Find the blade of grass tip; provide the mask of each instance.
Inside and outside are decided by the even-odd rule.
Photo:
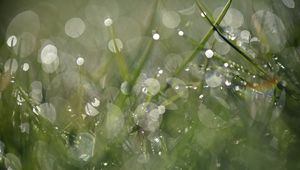
[[[141,58],[136,69],[133,71],[133,75],[131,80],[130,83],[131,85],[135,84],[136,81],[139,76],[140,75],[142,70],[149,58],[149,54],[151,49],[152,49],[153,45],[153,41],[155,40],[150,40],[147,44],[147,45],[141,56]]]
[[[149,54],[153,46],[153,39],[151,39],[147,44],[146,48],[140,53],[139,54],[139,55],[142,54],[138,63],[138,64],[137,68],[133,71],[133,75],[131,81],[130,79],[130,84],[133,85],[135,83],[141,72],[141,71],[149,58]],[[152,25],[154,25],[157,13],[157,11],[159,4],[159,0],[156,0],[154,5],[153,8],[151,17],[148,27],[147,25],[147,29],[145,33],[146,34],[148,34],[152,29]]]
[[[203,9],[200,3],[197,2],[199,1],[196,1],[198,5],[197,5],[200,10],[201,10],[204,15],[206,19],[210,24],[213,28],[223,40],[227,43],[239,53],[249,62],[262,73],[263,73],[264,76],[269,77],[267,71],[264,70],[261,66],[251,59],[251,57],[242,49],[238,47],[230,40],[223,35],[221,30],[217,27],[218,24],[213,23],[213,22],[206,14],[203,10]]]
[[[110,26],[109,29],[113,42],[114,47],[116,56],[116,59],[118,64],[119,70],[121,77],[123,80],[127,80],[128,78],[128,67],[125,60],[124,56],[120,51],[116,42],[116,36],[115,31],[113,26]]]
[[[213,34],[214,32],[214,27],[211,27],[200,42],[198,46],[193,52],[183,63],[175,72],[175,75],[179,75],[184,69],[196,56],[198,52],[202,50],[209,39]],[[222,11],[213,25],[217,25],[222,21],[226,14],[232,2],[232,0],[228,0],[228,1]],[[206,14],[204,13],[203,13],[204,15]]]
[[[153,46],[153,39],[151,39],[147,44],[145,48],[140,48],[141,50],[136,58],[138,58],[138,56],[141,56],[138,62],[137,61],[137,66],[136,68],[131,75],[129,83],[130,84],[130,88],[134,87],[133,86],[136,82],[141,73],[141,72],[149,58],[149,54]],[[146,31],[145,34],[147,34],[152,31],[152,26],[155,22],[155,20],[159,3],[158,4],[159,0],[156,0],[154,4],[150,21]],[[117,98],[115,103],[122,109],[124,105],[124,103],[127,97],[121,93],[120,92]],[[130,89],[130,94],[132,90],[132,89]]]
[[[200,1],[196,0],[196,4],[199,9],[200,9],[201,15],[203,17],[209,17],[213,22],[214,18],[213,15],[211,13],[205,5],[206,4],[204,4]]]

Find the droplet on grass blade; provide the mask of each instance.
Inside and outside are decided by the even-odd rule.
[[[152,38],[155,40],[159,40],[160,38],[160,34],[156,33],[153,33]]]
[[[79,133],[76,137],[74,142],[74,146],[73,146],[69,148],[69,152],[70,156],[76,159],[84,161],[87,161],[93,157],[94,153],[95,143],[96,141],[94,136],[89,133],[85,132],[81,133]]]
[[[214,54],[214,52],[210,49],[209,49],[205,51],[205,56],[208,58],[212,58]]]
[[[83,65],[85,61],[84,58],[80,57],[78,57],[76,61],[76,64],[79,66]]]
[[[7,40],[7,44],[9,47],[13,47],[16,46],[17,42],[18,41],[16,36],[14,35],[10,36]]]
[[[178,33],[179,36],[184,36],[184,32],[181,30],[179,30]]]
[[[158,80],[153,78],[149,78],[145,80],[144,83],[143,82],[145,88],[146,88],[144,93],[146,93],[146,94],[154,96],[155,95],[160,91],[160,84]]]
[[[116,53],[119,51],[120,52],[123,48],[123,44],[121,40],[119,39],[114,39],[110,40],[108,44],[108,48],[111,52]]]
[[[40,110],[38,113],[40,115],[49,121],[49,122],[54,123],[56,120],[56,110],[54,106],[50,103],[44,103],[39,106]]]
[[[106,18],[104,21],[104,25],[107,27],[111,26],[113,24],[113,20],[110,18]]]
[[[18,63],[16,59],[9,59],[5,62],[4,66],[4,70],[5,72],[9,72],[11,74],[17,73],[16,72],[18,68]]]
[[[95,116],[99,114],[99,112],[91,103],[87,103],[85,106],[85,113],[90,116]]]
[[[205,77],[205,81],[208,86],[214,88],[220,86],[223,80],[223,77],[220,72],[216,71],[212,71],[207,73],[206,73]]]
[[[129,93],[129,83],[126,81],[121,84],[121,88],[120,88],[122,93],[125,95],[128,95]]]
[[[28,63],[24,63],[22,66],[23,71],[27,72],[30,68],[30,65]]]

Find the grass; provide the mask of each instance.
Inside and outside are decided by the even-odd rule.
[[[283,69],[282,60],[275,60],[273,56],[282,59],[284,54],[271,52],[264,55],[262,46],[273,43],[264,39],[258,50],[258,58],[253,58],[246,47],[238,45],[238,40],[228,38],[227,28],[220,25],[229,10],[235,2],[230,0],[225,3],[220,14],[214,19],[210,2],[197,0],[192,3],[195,13],[192,17],[181,15],[182,21],[187,23],[180,25],[185,33],[180,39],[173,39],[178,29],[165,29],[159,18],[170,8],[167,0],[155,0],[150,3],[145,15],[143,28],[141,42],[134,47],[135,55],[130,57],[124,40],[124,49],[119,49],[116,40],[123,36],[119,33],[115,23],[103,29],[103,41],[113,40],[115,52],[109,52],[107,48],[99,47],[96,58],[86,58],[83,66],[72,65],[76,58],[64,63],[62,59],[67,56],[60,52],[60,68],[54,73],[42,73],[41,64],[35,61],[40,52],[36,50],[29,58],[20,58],[23,42],[19,46],[16,54],[5,44],[0,50],[1,57],[0,102],[0,116],[2,120],[0,127],[0,169],[144,169],[298,169],[299,119],[298,113],[299,103],[299,89],[297,69],[285,65]],[[176,64],[172,72],[164,65],[173,58],[164,59],[166,49],[181,56],[182,62]],[[146,78],[154,78],[159,82],[160,90],[154,94],[143,92]],[[214,34],[218,34],[232,50],[226,55],[219,54],[214,48],[214,44],[218,43]],[[33,91],[30,86],[33,80],[40,80],[43,85],[41,102],[36,102],[32,95]],[[202,36],[199,41],[191,38],[196,25],[191,24],[192,32],[188,30],[187,24],[192,18],[207,30],[200,32]],[[16,73],[10,73],[13,66],[11,61],[8,71],[4,71],[5,60],[16,58],[20,66]],[[44,109],[41,103],[52,103],[55,109],[55,121],[51,122],[49,117],[54,114],[49,105]],[[214,84],[221,75],[221,84],[216,87],[209,87],[208,80],[214,76]],[[30,62],[30,72],[24,72],[20,67],[23,62]],[[214,58],[207,58],[203,52],[208,49],[214,50]],[[80,40],[74,40],[74,50],[81,49]],[[162,37],[157,41],[152,39],[153,32],[159,33]],[[96,112],[96,116],[87,116],[86,111]],[[129,93],[124,93],[120,88],[126,82],[125,90]],[[130,17],[130,11],[125,11],[121,12]],[[59,40],[55,40],[56,45],[63,45]],[[225,80],[230,81],[230,85],[224,85]],[[97,106],[95,98],[101,101]],[[175,43],[181,44],[176,49]],[[181,50],[185,45],[188,50]],[[159,109],[166,109],[161,114]],[[59,46],[58,51],[65,50]],[[228,63],[228,67],[224,67],[224,63]],[[165,38],[169,33],[171,38]]]

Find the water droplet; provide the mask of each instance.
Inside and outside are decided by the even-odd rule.
[[[110,18],[106,18],[104,21],[104,25],[107,27],[111,26],[113,24],[113,20]]]
[[[100,105],[100,100],[96,98],[95,97],[93,102],[91,102],[92,106],[97,107]]]
[[[47,53],[46,55],[42,56],[41,55],[41,60],[43,64],[50,65],[51,64],[56,60],[57,60],[58,57],[56,53]]]
[[[159,107],[158,105],[158,110],[159,114],[164,114],[165,112],[165,106],[161,105]]]
[[[143,129],[154,132],[159,126],[160,124],[159,119],[160,121],[160,116],[159,110],[155,104],[153,103],[143,103],[139,105],[138,105],[134,113],[134,117],[135,123],[143,128]]]
[[[152,95],[153,96],[157,94],[160,90],[160,84],[158,80],[153,78],[149,78],[145,80],[143,84],[144,84],[144,86],[146,89],[146,94]]]
[[[214,52],[210,49],[209,49],[205,51],[205,56],[208,58],[212,58],[214,54]]]
[[[57,49],[54,45],[50,44],[48,44],[42,49],[41,54],[41,59],[43,72],[44,71],[48,73],[53,73],[58,67],[59,63],[59,59],[57,55]]]
[[[106,166],[109,164],[106,162],[104,162],[103,165]]]
[[[80,133],[76,136],[75,141],[75,145],[69,148],[69,152],[70,156],[80,160],[87,161],[92,157],[93,157],[94,153],[95,143],[95,137],[89,133]]]
[[[283,3],[286,7],[291,8],[295,8],[295,1],[293,0],[282,0]]]
[[[128,95],[129,93],[129,83],[126,81],[121,84],[121,88],[120,88],[122,93],[125,95]]]
[[[85,113],[90,116],[95,116],[99,114],[99,112],[92,104],[88,103],[85,105]],[[100,100],[99,103],[100,105]]]
[[[161,69],[158,71],[159,74],[163,74],[164,71]]]
[[[184,32],[180,30],[178,32],[179,37],[180,36],[184,36]]]
[[[44,103],[40,105],[39,104],[40,111],[37,113],[40,115],[49,121],[49,122],[54,123],[56,119],[56,110],[54,106],[50,103]]]
[[[214,48],[217,53],[221,55],[225,55],[228,54],[231,48],[229,47],[231,46],[224,42],[217,42],[214,44]]]
[[[233,28],[238,28],[242,26],[244,22],[244,17],[242,13],[238,10],[234,8],[230,8],[226,14],[224,18],[221,23],[222,26],[229,26]],[[220,14],[223,9],[223,7],[220,7],[216,9],[213,14],[215,16],[213,17],[217,17]]]
[[[177,12],[173,11],[164,11],[162,14],[162,22],[164,25],[165,26],[168,28],[173,29],[177,27],[180,23],[181,19],[180,20],[180,16]]]
[[[4,66],[4,70],[5,72],[9,72],[11,74],[17,73],[16,72],[18,68],[18,63],[16,59],[9,59],[5,62]]]
[[[206,16],[206,12],[201,12],[201,16],[204,18]]]
[[[30,66],[28,63],[24,63],[22,66],[23,71],[27,72],[29,70]]]
[[[220,86],[222,82],[223,76],[221,75],[222,74],[216,71],[212,71],[207,73],[206,72],[205,78],[206,84],[210,87],[214,88]]]
[[[85,26],[86,28],[84,21],[82,19],[78,18],[72,18],[68,20],[65,25],[65,33],[72,38],[77,38],[81,36],[84,32],[85,30]]]
[[[49,64],[43,63],[42,66],[43,71],[47,73],[54,73],[58,68],[59,64],[59,60],[58,56],[52,53],[50,53],[45,57],[55,58],[55,60],[51,63]]]
[[[79,66],[83,65],[85,61],[84,58],[80,57],[78,57],[76,61],[76,64]]]
[[[202,93],[199,97],[199,99],[203,99],[204,95]]]
[[[119,39],[114,39],[110,40],[108,44],[108,48],[111,52],[116,53],[119,51],[120,52],[123,48],[123,44],[121,40]]]
[[[29,134],[29,130],[30,126],[28,122],[24,122],[26,123],[21,123],[19,127],[21,131],[21,133],[25,133]]]
[[[7,44],[9,47],[13,47],[16,46],[17,42],[18,41],[16,36],[14,35],[10,36],[7,40]]]
[[[240,38],[243,42],[247,42],[247,44],[250,40],[251,35],[249,31],[247,30],[243,30],[240,34]]]
[[[153,39],[155,40],[159,40],[160,39],[160,35],[158,33],[154,33],[152,36]]]
[[[188,96],[188,89],[186,89],[186,84],[184,83],[185,82],[177,78],[167,78],[167,83],[171,85],[172,89],[174,89],[175,93],[179,96],[183,98],[187,98]]]
[[[230,65],[228,63],[224,63],[224,67],[228,68],[227,67]]]
[[[285,26],[281,19],[275,14],[269,11],[265,10],[259,10],[253,15],[252,16],[252,20],[254,27],[255,28],[260,31],[264,32],[264,33],[263,39],[269,43],[264,43],[266,52],[272,51],[272,53],[276,53],[281,51],[284,48],[287,41],[287,36],[285,36],[287,31]]]
[[[232,83],[228,80],[226,80],[225,83],[226,86],[230,86],[231,84]]]

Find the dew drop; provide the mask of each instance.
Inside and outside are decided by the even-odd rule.
[[[23,71],[27,72],[30,68],[30,65],[28,63],[24,63],[22,66]]]
[[[17,37],[14,35],[10,36],[7,40],[7,44],[9,47],[13,47],[16,46],[17,42]]]
[[[96,141],[94,136],[89,133],[83,132],[84,133],[79,133],[75,138],[75,145],[69,148],[69,152],[70,156],[71,156],[75,158],[80,160],[87,161],[94,155],[95,141]]]
[[[39,106],[40,109],[38,113],[40,115],[49,121],[49,122],[54,123],[56,119],[56,110],[54,106],[50,103],[44,103]]]
[[[6,72],[10,72],[10,74],[13,74],[17,71],[18,67],[18,63],[16,59],[9,59],[5,62],[4,67],[4,71]]]
[[[92,106],[97,107],[100,105],[100,100],[96,98],[95,97],[93,102],[91,102]]]
[[[184,32],[180,30],[178,32],[179,37],[180,36],[184,36]]]
[[[129,83],[126,81],[121,84],[121,88],[120,88],[122,93],[125,95],[128,95],[129,93]]]
[[[65,27],[65,33],[72,38],[77,38],[81,36],[84,32],[85,30],[85,26],[86,28],[84,21],[82,19],[78,18],[72,18],[66,22]]]
[[[165,11],[164,13],[163,11],[162,18],[162,22],[164,25],[165,26],[168,28],[173,29],[177,27],[180,23],[180,15],[174,11]]]
[[[80,57],[78,57],[76,61],[76,64],[79,66],[83,65],[85,61],[84,58]]]
[[[154,96],[155,95],[160,91],[160,84],[158,80],[153,78],[149,78],[144,81],[144,86],[147,90],[147,94]]]
[[[108,48],[111,52],[115,53],[120,52],[123,48],[123,44],[121,40],[119,39],[113,39],[111,40],[110,40],[108,44]]]
[[[203,99],[204,95],[202,93],[199,97],[199,99]]]
[[[107,27],[111,26],[113,24],[113,20],[110,18],[106,18],[104,21],[104,25]]]
[[[208,58],[212,58],[214,54],[214,52],[210,49],[209,49],[205,51],[205,56]]]
[[[159,40],[160,38],[160,34],[156,33],[154,33],[152,37],[154,40]]]
[[[232,83],[228,80],[226,80],[225,83],[226,86],[230,86]]]
[[[291,8],[295,8],[295,1],[293,0],[282,0],[283,3],[286,7]]]
[[[208,72],[205,76],[205,80],[207,85],[210,87],[214,88],[220,86],[222,82],[223,77],[222,76],[219,72]]]
[[[91,103],[87,103],[85,106],[85,113],[90,116],[95,116],[99,114],[99,112]],[[100,105],[100,102],[99,103]]]

